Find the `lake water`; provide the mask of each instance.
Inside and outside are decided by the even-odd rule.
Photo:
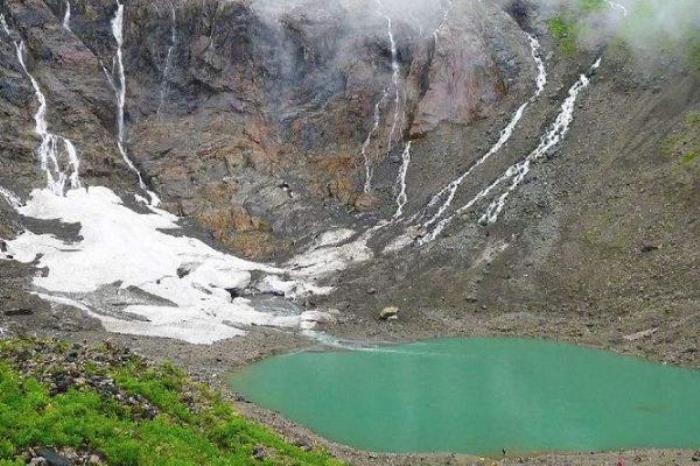
[[[700,372],[660,365],[607,352],[544,341],[509,339],[452,339],[423,342],[358,351],[301,352],[272,358],[246,368],[232,378],[232,388],[258,404],[276,411],[327,438],[356,448],[381,452],[446,452],[498,455],[505,449],[511,454],[550,451],[598,451],[649,447],[660,448],[700,448]]]

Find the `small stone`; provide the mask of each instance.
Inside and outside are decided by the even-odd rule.
[[[259,461],[264,461],[266,457],[265,449],[259,446],[254,448],[253,453],[253,458]]]
[[[385,308],[380,312],[379,318],[382,320],[394,320],[398,319],[399,308],[394,306],[390,306]]]
[[[19,307],[3,311],[3,313],[7,316],[28,316],[33,314],[33,311],[31,309],[23,307]]]
[[[88,460],[88,464],[95,465],[103,464],[99,456],[94,454],[91,454]]]
[[[37,448],[37,454],[46,462],[38,464],[45,464],[51,466],[70,466],[70,462],[64,457],[53,450],[48,448]]]
[[[367,294],[373,295],[377,293],[377,290],[374,288],[370,288],[367,290]]]
[[[307,452],[312,450],[311,446],[306,440],[300,439],[293,444],[304,451],[308,451]]]
[[[693,462],[700,462],[700,449],[693,454],[692,458],[691,458]]]
[[[646,244],[641,247],[641,252],[646,253],[652,252],[661,249],[661,246],[653,244]]]

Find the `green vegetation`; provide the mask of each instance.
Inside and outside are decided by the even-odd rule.
[[[685,120],[687,125],[693,127],[700,127],[700,111],[692,111],[694,112],[689,112],[686,116]]]
[[[688,60],[691,68],[694,71],[700,72],[700,37],[695,37],[689,41],[689,47]]]
[[[615,37],[610,37],[611,43],[632,44],[634,49],[642,55],[672,57],[682,60],[691,71],[700,72],[700,32],[692,14],[675,18],[674,30],[669,32],[667,23],[658,19],[658,6],[650,0],[640,0],[633,5],[628,6],[629,16],[624,18],[619,28],[614,29]],[[548,30],[556,42],[561,53],[566,57],[572,57],[579,52],[579,39],[588,33],[587,28],[591,27],[596,28],[595,24],[601,23],[595,16],[602,12],[606,14],[620,14],[615,11],[610,12],[610,6],[606,0],[577,0],[562,5],[558,14],[547,21]],[[696,7],[693,0],[674,0],[680,5],[673,11],[677,12],[687,8],[689,12]]]
[[[548,29],[553,38],[555,39],[562,54],[567,57],[571,57],[577,53],[578,47],[577,43],[580,32],[580,15],[588,15],[607,7],[605,0],[578,0],[575,4],[561,14],[550,18],[547,22]]]
[[[570,21],[560,15],[549,19],[547,23],[549,31],[552,36],[556,41],[562,54],[568,57],[573,56],[577,51],[577,41],[576,26],[575,22]]]
[[[30,340],[2,340],[0,344],[0,465],[25,464],[23,453],[32,447],[70,448],[99,455],[107,464],[124,465],[334,465],[341,464],[322,452],[304,450],[287,443],[266,429],[239,416],[224,399],[204,385],[196,383],[171,365],[154,366],[139,358],[122,352],[117,358],[109,347],[79,351],[89,356],[74,363],[78,350],[59,343]],[[68,388],[57,393],[54,381],[68,377],[72,377]]]
[[[604,0],[577,0],[577,9],[585,14],[589,14],[609,7],[608,3]]]
[[[684,165],[689,165],[691,164],[700,157],[700,152],[694,151],[690,151],[682,156],[681,161]]]
[[[700,140],[700,111],[691,111],[685,117],[683,125],[662,141],[660,148],[661,154],[677,162],[674,171],[675,175],[686,182],[692,185],[700,174]]]

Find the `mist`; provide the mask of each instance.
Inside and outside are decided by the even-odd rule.
[[[396,25],[412,28],[417,36],[427,37],[438,24],[447,11],[454,12],[459,2],[467,4],[467,10],[478,3],[495,3],[505,8],[515,4],[529,5],[539,19],[547,19],[560,16],[575,23],[577,45],[584,49],[594,49],[612,40],[621,40],[637,55],[646,56],[664,54],[679,56],[689,55],[695,47],[700,48],[700,3],[696,0],[462,0],[366,0],[331,0],[325,3],[314,0],[251,0],[252,5],[262,17],[274,22],[288,14],[302,12],[314,15],[342,15],[349,24],[359,31],[384,27],[378,12],[382,11],[390,16]]]
[[[530,0],[547,19],[557,16],[576,22],[577,42],[578,47],[591,49],[614,40],[622,41],[638,58],[688,58],[700,44],[700,5],[697,0],[617,0],[613,1],[593,0]],[[510,0],[505,3],[514,3],[518,0]]]

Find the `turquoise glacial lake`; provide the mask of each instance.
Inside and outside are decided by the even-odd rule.
[[[247,367],[232,378],[231,387],[257,404],[275,411],[331,440],[360,449],[381,452],[410,453],[450,452],[500,456],[503,449],[510,453],[601,451],[638,448],[700,448],[700,372],[666,366],[602,351],[546,341],[509,339],[449,339],[351,351],[302,352],[275,357]]]

